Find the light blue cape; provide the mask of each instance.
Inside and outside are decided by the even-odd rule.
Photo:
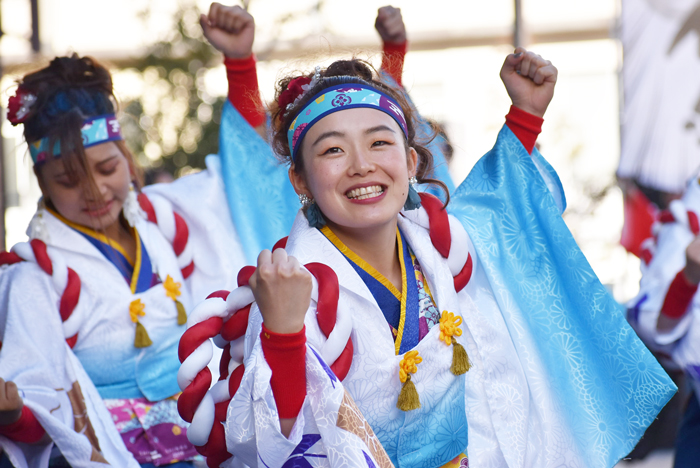
[[[565,203],[561,184],[554,170],[535,149],[532,158],[509,128],[504,126],[493,149],[479,161],[453,195],[447,210],[461,221],[471,237],[517,349],[522,350],[532,342],[547,371],[549,380],[581,450],[589,458],[586,466],[612,466],[633,449],[647,427],[677,390],[674,384],[625,320],[623,309],[602,285],[581,251],[561,216]],[[533,160],[547,173],[558,189],[564,206],[560,210]],[[519,339],[523,333],[530,335],[530,340]]]

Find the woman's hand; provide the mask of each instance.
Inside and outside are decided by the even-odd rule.
[[[0,378],[0,425],[7,425],[15,423],[20,419],[22,413],[23,403],[16,385],[14,382],[8,381],[7,382]]]
[[[507,56],[500,72],[500,76],[511,99],[513,105],[529,113],[542,118],[553,96],[555,83],[557,79],[558,71],[551,63],[538,55],[528,51],[519,46],[514,53]]]
[[[214,2],[210,7],[208,15],[201,14],[200,21],[204,35],[213,46],[227,57],[237,59],[248,58],[252,53],[252,48],[254,40],[255,26],[253,17],[240,6],[227,6]]]
[[[268,250],[263,250],[259,255],[257,268],[254,274],[250,277],[249,284],[253,292],[257,304],[262,314],[265,327],[272,332],[283,334],[297,333],[303,329],[305,316],[311,300],[312,284],[311,274],[301,266],[297,259],[288,255],[284,249],[277,249],[272,253]]]
[[[383,42],[387,43],[402,44],[407,41],[407,35],[405,25],[403,21],[400,8],[396,8],[392,6],[385,6],[378,9],[378,13],[375,23],[375,28],[379,34]]]

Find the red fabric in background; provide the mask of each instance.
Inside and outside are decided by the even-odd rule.
[[[621,235],[620,244],[629,252],[641,258],[642,250],[641,245],[647,239],[653,236],[652,227],[658,210],[654,204],[648,200],[642,191],[633,186],[623,192],[624,214],[624,222]]]

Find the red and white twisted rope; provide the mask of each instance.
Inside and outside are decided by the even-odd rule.
[[[183,419],[192,423],[188,430],[188,438],[207,459],[208,467],[217,467],[231,456],[226,450],[225,435],[223,427],[229,402],[239,387],[244,370],[243,359],[243,348],[249,313],[254,298],[247,284],[255,269],[249,265],[240,271],[238,281],[239,287],[229,294],[224,291],[214,293],[193,311],[188,321],[188,329],[181,338],[179,352],[182,365],[178,374],[178,382],[183,392],[178,401],[178,408]],[[353,345],[351,338],[352,322],[350,312],[339,303],[339,281],[334,271],[323,263],[310,263],[304,266],[313,276],[312,298],[316,303],[318,325],[327,339],[318,351],[341,381],[346,377],[352,363]],[[447,259],[448,265],[454,277],[454,285],[457,292],[465,287],[471,277],[474,265],[470,252],[471,242],[461,223],[445,211],[441,202],[431,195],[421,194],[424,209],[407,213],[414,221],[430,230],[431,241],[440,254]],[[224,349],[220,366],[221,380],[210,389],[212,377],[208,366],[214,352],[210,339],[218,340]],[[286,247],[286,237],[275,243],[274,249]]]
[[[167,200],[157,197],[150,198],[143,193],[139,193],[138,198],[139,204],[146,214],[148,221],[157,224],[164,237],[171,243],[184,279],[188,278],[194,270],[195,264],[194,264],[192,248],[189,242],[189,229],[183,217],[172,209],[172,205]]]
[[[8,252],[0,252],[0,266],[13,264],[22,261],[28,261],[36,263],[44,272],[51,276],[53,285],[60,298],[59,303],[59,311],[63,324],[64,336],[69,346],[74,347],[77,341],[79,328],[82,318],[79,314],[74,314],[80,297],[81,282],[77,273],[66,265],[62,257],[52,250],[48,248],[44,242],[38,239],[33,239],[28,242],[18,243]]]

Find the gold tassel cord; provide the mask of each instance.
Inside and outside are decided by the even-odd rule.
[[[406,380],[403,385],[402,389],[399,395],[397,403],[397,408],[403,411],[409,411],[414,410],[420,408],[420,403],[419,396],[415,387],[411,379],[410,375],[408,375]]]
[[[136,322],[136,330],[134,344],[135,348],[144,348],[152,345],[153,344],[144,326],[140,322]]]
[[[452,342],[453,346],[453,357],[452,364],[450,369],[453,374],[458,376],[466,373],[471,367],[466,351],[463,346],[458,343],[453,338]]]
[[[175,304],[177,308],[178,315],[177,317],[177,321],[178,325],[182,325],[186,324],[187,320],[187,315],[185,309],[183,305],[180,301],[175,300]]]
[[[420,407],[420,402],[418,393],[411,379],[411,374],[417,372],[417,364],[422,363],[422,357],[419,356],[417,350],[411,350],[406,353],[399,364],[399,377],[403,385],[397,401],[397,408],[406,411],[414,410]]]

